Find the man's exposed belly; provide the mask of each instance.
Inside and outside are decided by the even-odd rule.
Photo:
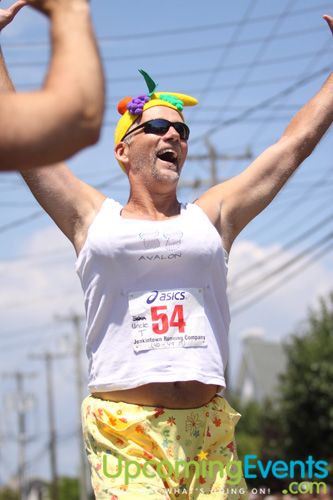
[[[91,394],[94,396],[106,400],[143,405],[180,409],[193,408],[202,406],[210,401],[215,395],[217,391],[217,386],[203,383],[196,381],[186,381],[184,382],[154,383],[147,384],[136,388],[119,391],[99,392]]]

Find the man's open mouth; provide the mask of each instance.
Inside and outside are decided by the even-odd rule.
[[[178,157],[177,153],[173,150],[169,149],[164,149],[166,150],[162,150],[157,153],[157,158],[161,160],[170,164],[170,163],[173,164],[178,170]]]

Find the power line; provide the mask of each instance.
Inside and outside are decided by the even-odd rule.
[[[256,67],[271,65],[277,65],[285,62],[298,60],[302,59],[306,59],[313,56],[317,52],[303,52],[285,56],[277,57],[273,58],[269,58],[256,63]],[[193,70],[188,69],[183,71],[172,72],[162,73],[156,75],[156,79],[173,78],[173,79],[178,78],[185,76],[197,75],[198,74],[202,75],[203,72],[213,72],[215,69],[215,67],[211,68],[197,68]],[[107,79],[110,83],[121,83],[133,81],[138,81],[138,76],[128,75],[130,76],[125,76]],[[251,66],[251,63],[243,64],[245,63],[235,63],[233,64],[225,65],[224,68],[225,71],[242,68],[246,68]],[[328,68],[331,69],[330,65]]]
[[[258,230],[250,233],[252,238],[256,236],[259,232],[264,233],[266,228],[276,227],[276,222],[281,220],[284,214],[288,214],[290,210],[290,206],[292,205],[294,209],[298,209],[302,206],[309,201],[308,196],[314,192],[322,183],[324,183],[328,176],[332,176],[333,170],[328,173],[325,171],[323,175],[316,181],[312,184],[295,199],[290,202],[292,203],[284,203],[284,207],[277,213],[275,217],[271,217],[269,221],[265,224],[261,226]],[[317,210],[318,211],[327,205],[327,200],[324,200],[324,203],[321,203]],[[286,232],[290,233],[290,225],[287,230],[285,229],[283,230],[282,235]],[[311,207],[310,216],[313,215],[313,210]],[[304,221],[304,212],[302,212],[302,218]],[[296,230],[299,226],[299,223],[297,222]],[[309,215],[306,218],[307,222],[309,219]],[[281,235],[281,232],[277,234]],[[289,187],[289,184],[286,185]],[[322,201],[322,198],[319,199]]]
[[[217,76],[223,68],[227,55],[231,48],[233,48],[238,39],[240,35],[242,30],[247,23],[249,15],[253,10],[255,6],[254,2],[250,2],[242,17],[242,18],[236,26],[232,34],[229,42],[223,47],[224,49],[217,62],[213,68],[209,70],[210,76],[204,87],[200,92],[198,98],[199,102],[203,103],[208,92],[212,84],[215,80]],[[197,108],[194,108],[191,113],[189,117],[190,121],[196,116],[197,112]]]
[[[285,122],[291,119],[290,115],[287,116],[277,116],[273,117],[269,116],[269,121],[270,123],[275,122]],[[262,122],[263,118],[264,117],[251,117],[243,120],[242,123],[257,123],[258,121]],[[211,124],[212,120],[208,119],[196,120],[195,121],[195,125],[204,125]],[[117,123],[117,121],[105,120],[103,124],[104,127],[115,127]],[[123,186],[119,186],[118,190],[119,189],[123,188]],[[191,129],[193,125],[194,124],[190,124]]]
[[[307,59],[313,56],[316,52],[300,52],[302,53],[291,54],[291,55],[272,58],[264,59],[256,63],[256,67],[267,66],[284,63],[285,62],[293,61],[303,59]],[[193,70],[188,69],[183,71],[172,72],[164,73],[160,73],[156,75],[156,79],[160,80],[164,78],[179,78],[184,76],[199,75],[205,72],[208,73],[214,71],[215,67],[211,68],[197,68]],[[138,76],[128,75],[130,76],[122,76],[114,78],[114,77],[107,79],[111,84],[118,83],[124,84],[124,83],[129,81],[133,81],[138,82]],[[236,69],[245,68],[251,67],[251,63],[235,63],[224,66],[224,71],[228,71]]]
[[[247,276],[253,274],[259,267],[265,267],[268,263],[270,264],[285,251],[288,250],[297,244],[305,240],[323,228],[328,224],[333,222],[333,212],[327,216],[307,229],[307,230],[293,238],[279,249],[262,259],[242,270],[239,274],[235,276],[234,283],[237,279],[242,279]],[[284,264],[273,271],[255,280],[252,283],[238,286],[233,284],[231,291],[242,294],[245,290],[251,289],[272,276],[281,270],[285,268],[286,264]],[[288,262],[293,263],[295,258]]]
[[[266,85],[276,84],[280,82],[284,82],[284,83],[294,77],[298,77],[300,75],[295,75],[288,73],[288,75],[283,75],[275,76],[272,78],[261,78],[258,80],[254,80],[247,83],[247,87],[268,86]],[[214,91],[221,92],[219,91],[224,90],[233,89],[234,83],[224,84],[213,86],[211,88],[211,93]],[[116,108],[118,101],[124,97],[124,94],[118,95],[112,95],[112,100],[108,101],[108,109],[112,108]],[[190,94],[196,95],[202,88],[191,88],[191,87],[186,90]],[[20,88],[28,89],[30,87],[36,87],[37,83],[35,84],[20,84]],[[313,57],[318,52],[309,54],[308,55],[309,58]],[[331,50],[325,50],[324,55],[331,52]],[[212,108],[216,111],[216,106],[210,106]],[[209,106],[206,105],[205,108],[206,110]],[[202,112],[203,108],[199,111]]]
[[[320,59],[324,54],[327,49],[331,49],[331,39],[325,41],[323,45],[319,48],[310,60],[303,71],[297,76],[297,79],[304,77],[317,66]],[[250,144],[257,137],[262,135],[261,133],[264,129],[266,125],[270,120],[269,116],[263,119],[262,124],[260,125],[254,130],[252,135],[249,140]],[[267,107],[270,109],[273,109],[272,105]],[[271,112],[271,116],[273,115]]]
[[[210,52],[214,50],[219,50],[223,48],[227,49],[231,48],[251,45],[267,41],[267,37],[262,37],[252,38],[231,42],[203,46],[202,43],[200,46],[185,48],[177,48],[177,56],[187,54],[197,54],[201,52]],[[104,63],[129,60],[138,60],[138,58],[150,58],[148,59],[167,57],[174,57],[174,54],[169,49],[156,52],[152,52],[132,54],[126,54],[114,56],[101,56]],[[313,28],[309,28],[280,34],[272,38],[273,41],[308,35],[311,33],[323,32],[323,27],[318,27]],[[18,61],[8,62],[9,68],[36,67],[45,67],[48,63],[47,59],[42,61]]]
[[[39,330],[43,330],[44,331],[50,327],[54,327],[54,322],[49,322],[51,323],[43,323],[45,324],[35,326],[35,325],[25,327],[25,329],[15,330],[13,330],[2,332],[1,331],[0,340],[10,340],[13,338],[18,337],[29,334],[30,333],[34,333]]]
[[[272,96],[249,108],[245,111],[237,116],[217,123],[214,127],[212,127],[205,132],[206,136],[215,134],[219,130],[223,127],[229,126],[241,121],[259,109],[271,103],[285,95],[288,95],[296,90],[301,87],[322,75],[327,73],[331,70],[331,66],[326,66],[318,71],[306,77],[301,79],[295,83],[287,87],[283,90]],[[202,139],[202,136],[194,138],[191,142],[192,144]]]
[[[49,341],[51,337],[56,335],[56,333],[50,334],[50,333],[46,336],[39,333],[31,332],[35,334],[31,337],[29,334],[29,338],[26,343],[23,343],[21,339],[16,339],[16,343],[14,338],[12,343],[6,344],[2,344],[1,346],[1,350],[2,352],[6,352],[16,350],[26,350],[31,349],[31,344],[35,342],[40,344],[42,342],[46,343],[47,346]]]
[[[242,296],[247,293],[248,290],[252,290],[251,291],[260,285],[266,282],[278,274],[282,273],[291,266],[292,266],[309,253],[313,252],[317,247],[322,245],[329,241],[333,238],[333,232],[330,232],[318,241],[310,245],[295,256],[285,262],[274,269],[263,275],[258,278],[251,283],[243,286],[240,290],[236,291],[236,301],[239,296],[238,300],[242,300]]]
[[[305,262],[297,269],[289,273],[289,275],[284,275],[281,280],[272,285],[251,300],[242,305],[231,310],[232,317],[244,311],[253,305],[254,305],[285,284],[300,273],[305,269],[314,264],[321,258],[333,249],[333,245],[331,244],[326,247],[327,248],[322,249],[316,254],[311,257]]]
[[[4,207],[9,208],[7,207],[14,208],[19,208],[17,209],[26,208],[31,208],[35,205],[34,204],[33,202],[26,202],[8,201],[6,202],[0,202],[0,207]]]
[[[305,250],[303,250],[295,256],[288,260],[284,263],[268,273],[260,277],[250,285],[244,286],[240,293],[239,291],[237,296],[235,297],[236,301],[242,301],[242,295],[244,295],[248,289],[255,291],[257,287],[268,282],[278,274],[279,275],[291,266],[292,266],[304,257],[318,248],[318,246],[322,246],[333,238],[333,232],[330,232],[323,237],[323,238],[307,247]]]
[[[1,234],[7,231],[12,229],[26,224],[44,215],[44,214],[45,213],[40,210],[38,210],[25,217],[17,219],[7,224],[0,226],[0,232]]]
[[[211,31],[217,29],[227,28],[237,26],[239,22],[238,20],[203,25],[189,26],[190,27],[183,26],[179,28],[164,30],[145,32],[133,33],[129,33],[121,35],[109,36],[97,36],[99,43],[111,43],[117,41],[124,41],[144,39],[154,37],[173,36],[178,35],[183,36],[188,33],[197,33],[201,31]],[[25,41],[21,42],[11,41],[5,43],[6,49],[26,48],[35,48],[48,47],[48,43],[44,39],[39,41]],[[324,9],[331,9],[331,4],[325,3],[312,7],[296,10],[290,14],[290,17],[297,17],[297,16],[312,12],[317,12]],[[252,24],[263,23],[267,21],[270,21],[277,16],[267,15],[265,16],[259,16],[248,20],[248,24]]]
[[[72,295],[76,294],[76,290],[70,289],[64,290],[60,293],[61,292],[55,293],[51,292],[47,295],[43,295],[35,297],[30,300],[26,300],[19,302],[7,304],[1,304],[0,310],[6,310],[13,309],[21,307],[25,307],[29,306],[33,304],[39,303],[39,304],[43,301],[56,300],[54,299],[60,298],[64,296],[65,293],[66,297],[70,296],[68,295]]]
[[[7,263],[14,262],[32,262],[39,261],[39,259],[42,259],[57,256],[64,254],[69,255],[69,249],[66,250],[62,247],[57,249],[50,251],[41,252],[32,254],[31,253],[25,254],[21,254],[14,256],[13,257],[4,259],[2,262],[9,262]]]
[[[299,186],[300,187],[296,186],[296,189],[290,189],[285,191],[285,193],[281,193],[279,197],[275,201],[274,205],[274,210],[279,217],[277,217],[277,222],[281,222],[280,218],[281,212],[284,212],[285,204],[291,209],[296,203],[301,191],[301,193],[304,193],[303,187]],[[325,200],[325,205],[323,205],[323,208],[328,208],[331,204],[327,202],[331,199],[332,184],[326,185],[322,184],[315,187],[312,191],[316,191],[320,197],[318,197],[319,201]],[[287,236],[291,233],[290,226],[283,225],[279,227],[283,230],[279,233],[283,236]],[[296,230],[301,226],[299,222],[294,226]],[[294,206],[295,211],[300,207]],[[272,223],[268,226],[267,226],[270,230]],[[246,235],[252,234],[251,231]],[[315,200],[311,200],[312,203]],[[271,212],[271,216],[274,214]],[[310,207],[309,203],[307,206]],[[320,190],[319,194],[318,190]],[[304,222],[304,218],[302,222]]]
[[[267,36],[263,38],[261,44],[250,62],[250,64],[246,66],[245,70],[229,94],[226,98],[222,106],[223,110],[221,115],[224,115],[229,106],[229,102],[233,102],[239,93],[241,89],[245,86],[250,76],[259,63],[262,56],[269,46],[273,39],[278,37],[274,34],[280,27],[282,22],[290,12],[292,5],[295,0],[290,0],[286,3],[284,11],[276,18]],[[216,118],[218,118],[222,111],[218,110],[220,111],[215,111],[215,117],[211,121],[210,126],[214,123]]]
[[[26,464],[27,468],[32,467],[30,466],[34,465],[39,462],[40,459],[47,453],[49,449],[49,445],[47,444],[40,449],[38,453],[37,453],[30,459],[26,462]]]
[[[310,183],[306,180],[302,181],[301,179],[300,181],[296,181],[292,183],[289,187],[290,190],[297,189],[297,191],[300,187],[302,189],[305,187],[313,186],[313,183]],[[319,182],[318,181],[314,183],[316,188],[326,188],[326,187],[330,188],[333,184],[333,180],[329,181],[325,181]]]
[[[196,178],[189,180],[182,180],[178,185],[178,189],[189,188],[194,189],[198,189],[204,185],[210,187],[215,185],[223,181],[218,178],[217,171],[217,160],[242,160],[246,159],[249,160],[253,158],[252,153],[249,148],[243,153],[239,154],[235,154],[231,155],[223,153],[218,153],[214,147],[208,139],[204,142],[208,150],[206,154],[199,154],[189,155],[187,159],[194,161],[205,161],[209,160],[210,168],[210,174],[208,178]]]
[[[297,60],[307,59],[312,57],[318,52],[303,52],[286,56],[282,56],[278,58],[269,58],[261,61],[256,64],[256,67],[275,65],[281,64],[285,62],[293,62]],[[159,80],[170,78],[174,80],[186,76],[202,75],[204,73],[208,73],[214,71],[213,67],[206,68],[186,69],[182,71],[162,73],[157,74],[155,78]],[[109,78],[106,75],[106,85],[123,84],[138,81],[138,77],[133,75]],[[227,65],[224,66],[224,70],[227,71],[243,68],[243,69],[250,66],[250,64],[238,63]],[[28,84],[21,83],[17,84],[20,89],[34,88],[40,85],[40,82],[33,82]]]

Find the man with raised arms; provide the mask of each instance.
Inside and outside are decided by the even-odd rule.
[[[172,92],[157,92],[155,82],[141,70],[148,87],[148,93],[123,99],[117,107],[121,115],[115,132],[115,156],[129,181],[130,193],[127,203],[123,206],[76,178],[63,163],[48,169],[35,169],[22,174],[38,201],[72,243],[78,256],[76,267],[84,291],[87,320],[86,331],[86,349],[89,361],[89,395],[83,403],[83,428],[96,499],[164,499],[243,498],[246,490],[240,476],[238,490],[232,482],[231,464],[236,460],[234,429],[239,417],[222,396],[225,385],[224,372],[228,357],[229,312],[227,294],[227,257],[235,239],[242,229],[270,203],[292,174],[312,152],[333,121],[333,73],[329,75],[319,92],[294,116],[280,138],[239,175],[211,188],[193,203],[180,203],[176,190],[188,150],[189,129],[184,120],[183,107],[198,104],[194,97]],[[333,31],[333,17],[325,16],[328,25]],[[218,466],[211,472],[212,462]],[[119,460],[124,466],[119,472]]]

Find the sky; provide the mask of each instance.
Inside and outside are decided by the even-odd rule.
[[[175,0],[164,2],[136,2],[128,0],[125,5],[107,0],[90,0],[92,17],[104,63],[107,85],[107,108],[100,142],[69,160],[68,164],[77,176],[124,204],[128,197],[127,181],[113,157],[113,129],[118,116],[115,105],[124,95],[135,96],[146,91],[145,85],[137,70],[143,68],[159,83],[158,90],[191,94],[199,99],[200,105],[185,114],[191,130],[189,148],[192,155],[207,154],[209,143],[222,158],[217,161],[219,182],[236,175],[250,164],[249,154],[254,158],[278,139],[291,118],[319,89],[332,67],[333,41],[322,15],[331,11],[329,2],[317,0],[281,0],[277,2],[257,0],[190,2]],[[0,393],[1,397],[0,444],[0,486],[16,473],[17,465],[17,389],[12,375],[19,370],[27,374],[24,385],[29,443],[26,448],[28,476],[49,477],[47,448],[48,428],[46,409],[45,363],[35,357],[49,351],[62,356],[54,360],[53,371],[56,413],[58,470],[60,474],[76,474],[78,467],[77,439],[78,413],[74,360],[75,336],[72,323],[60,320],[74,313],[83,314],[83,301],[78,279],[74,273],[75,255],[70,244],[34,200],[17,173],[1,173],[0,178],[0,316]],[[280,342],[303,328],[310,307],[316,307],[319,296],[325,296],[333,287],[332,245],[333,131],[331,127],[313,153],[304,163],[269,207],[240,234],[231,251],[229,266],[229,290],[232,319],[230,334],[230,384],[236,383],[243,337],[250,334],[262,335],[269,340]],[[1,43],[12,78],[18,90],[27,91],[40,87],[45,75],[49,53],[47,19],[26,7],[2,34]],[[211,175],[209,160],[188,159],[178,193],[182,201],[193,201],[210,185]],[[2,9],[12,2],[2,0]]]

